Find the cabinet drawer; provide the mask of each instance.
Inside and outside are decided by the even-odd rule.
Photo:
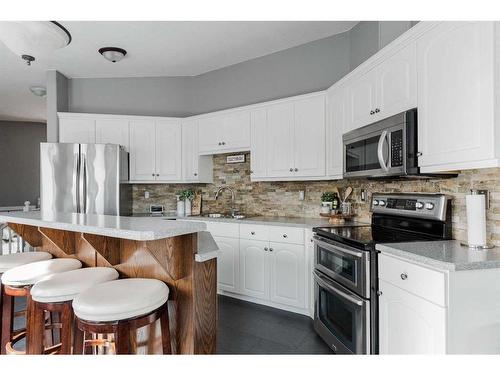
[[[277,226],[269,226],[269,240],[275,242],[291,243],[300,244],[304,244],[304,229],[302,228],[285,227]]]
[[[262,225],[244,224],[240,224],[240,238],[245,239],[252,239],[256,240],[269,241],[269,227]]]
[[[206,221],[207,229],[212,235],[212,236],[216,236],[229,237],[239,238],[239,224],[231,223],[223,223]]]
[[[441,272],[433,270],[414,264],[383,254],[379,254],[379,278],[418,296],[441,306],[446,306],[446,275]]]

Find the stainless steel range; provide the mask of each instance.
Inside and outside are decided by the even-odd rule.
[[[451,199],[443,194],[428,194],[412,193],[410,194],[373,194],[371,204],[372,218],[371,225],[362,226],[318,227],[313,229],[315,246],[315,302],[314,325],[317,332],[330,346],[334,352],[341,354],[378,354],[378,273],[376,244],[451,239]]]

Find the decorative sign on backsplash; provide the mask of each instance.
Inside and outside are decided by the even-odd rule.
[[[226,160],[228,164],[239,163],[244,163],[245,161],[245,154],[240,154],[238,155],[231,155],[227,156]]]

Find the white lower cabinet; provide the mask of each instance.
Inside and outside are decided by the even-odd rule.
[[[239,239],[226,237],[213,236],[219,248],[220,252],[217,259],[217,275],[218,289],[221,290],[233,292],[238,292],[240,288],[239,287],[240,282],[239,277],[240,256],[239,247]]]
[[[380,354],[446,354],[446,309],[400,288],[381,280],[379,286],[382,294],[379,298],[379,311],[380,317],[379,322]]]
[[[268,261],[269,243],[265,241],[250,240],[240,239],[240,292],[245,295],[267,300],[269,297],[269,266]]]

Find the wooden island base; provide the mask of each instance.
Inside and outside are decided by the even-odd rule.
[[[150,241],[140,241],[102,236],[93,234],[38,227],[21,224],[9,223],[10,227],[32,246],[50,253],[57,258],[71,257],[79,259],[86,267],[113,267],[125,278],[152,278],[164,281],[170,287],[169,312],[172,343],[173,354],[214,354],[216,349],[217,307],[216,274],[216,258],[201,263],[194,260],[197,249],[197,233]],[[155,329],[143,329],[133,341],[139,352],[156,352],[157,343]]]

